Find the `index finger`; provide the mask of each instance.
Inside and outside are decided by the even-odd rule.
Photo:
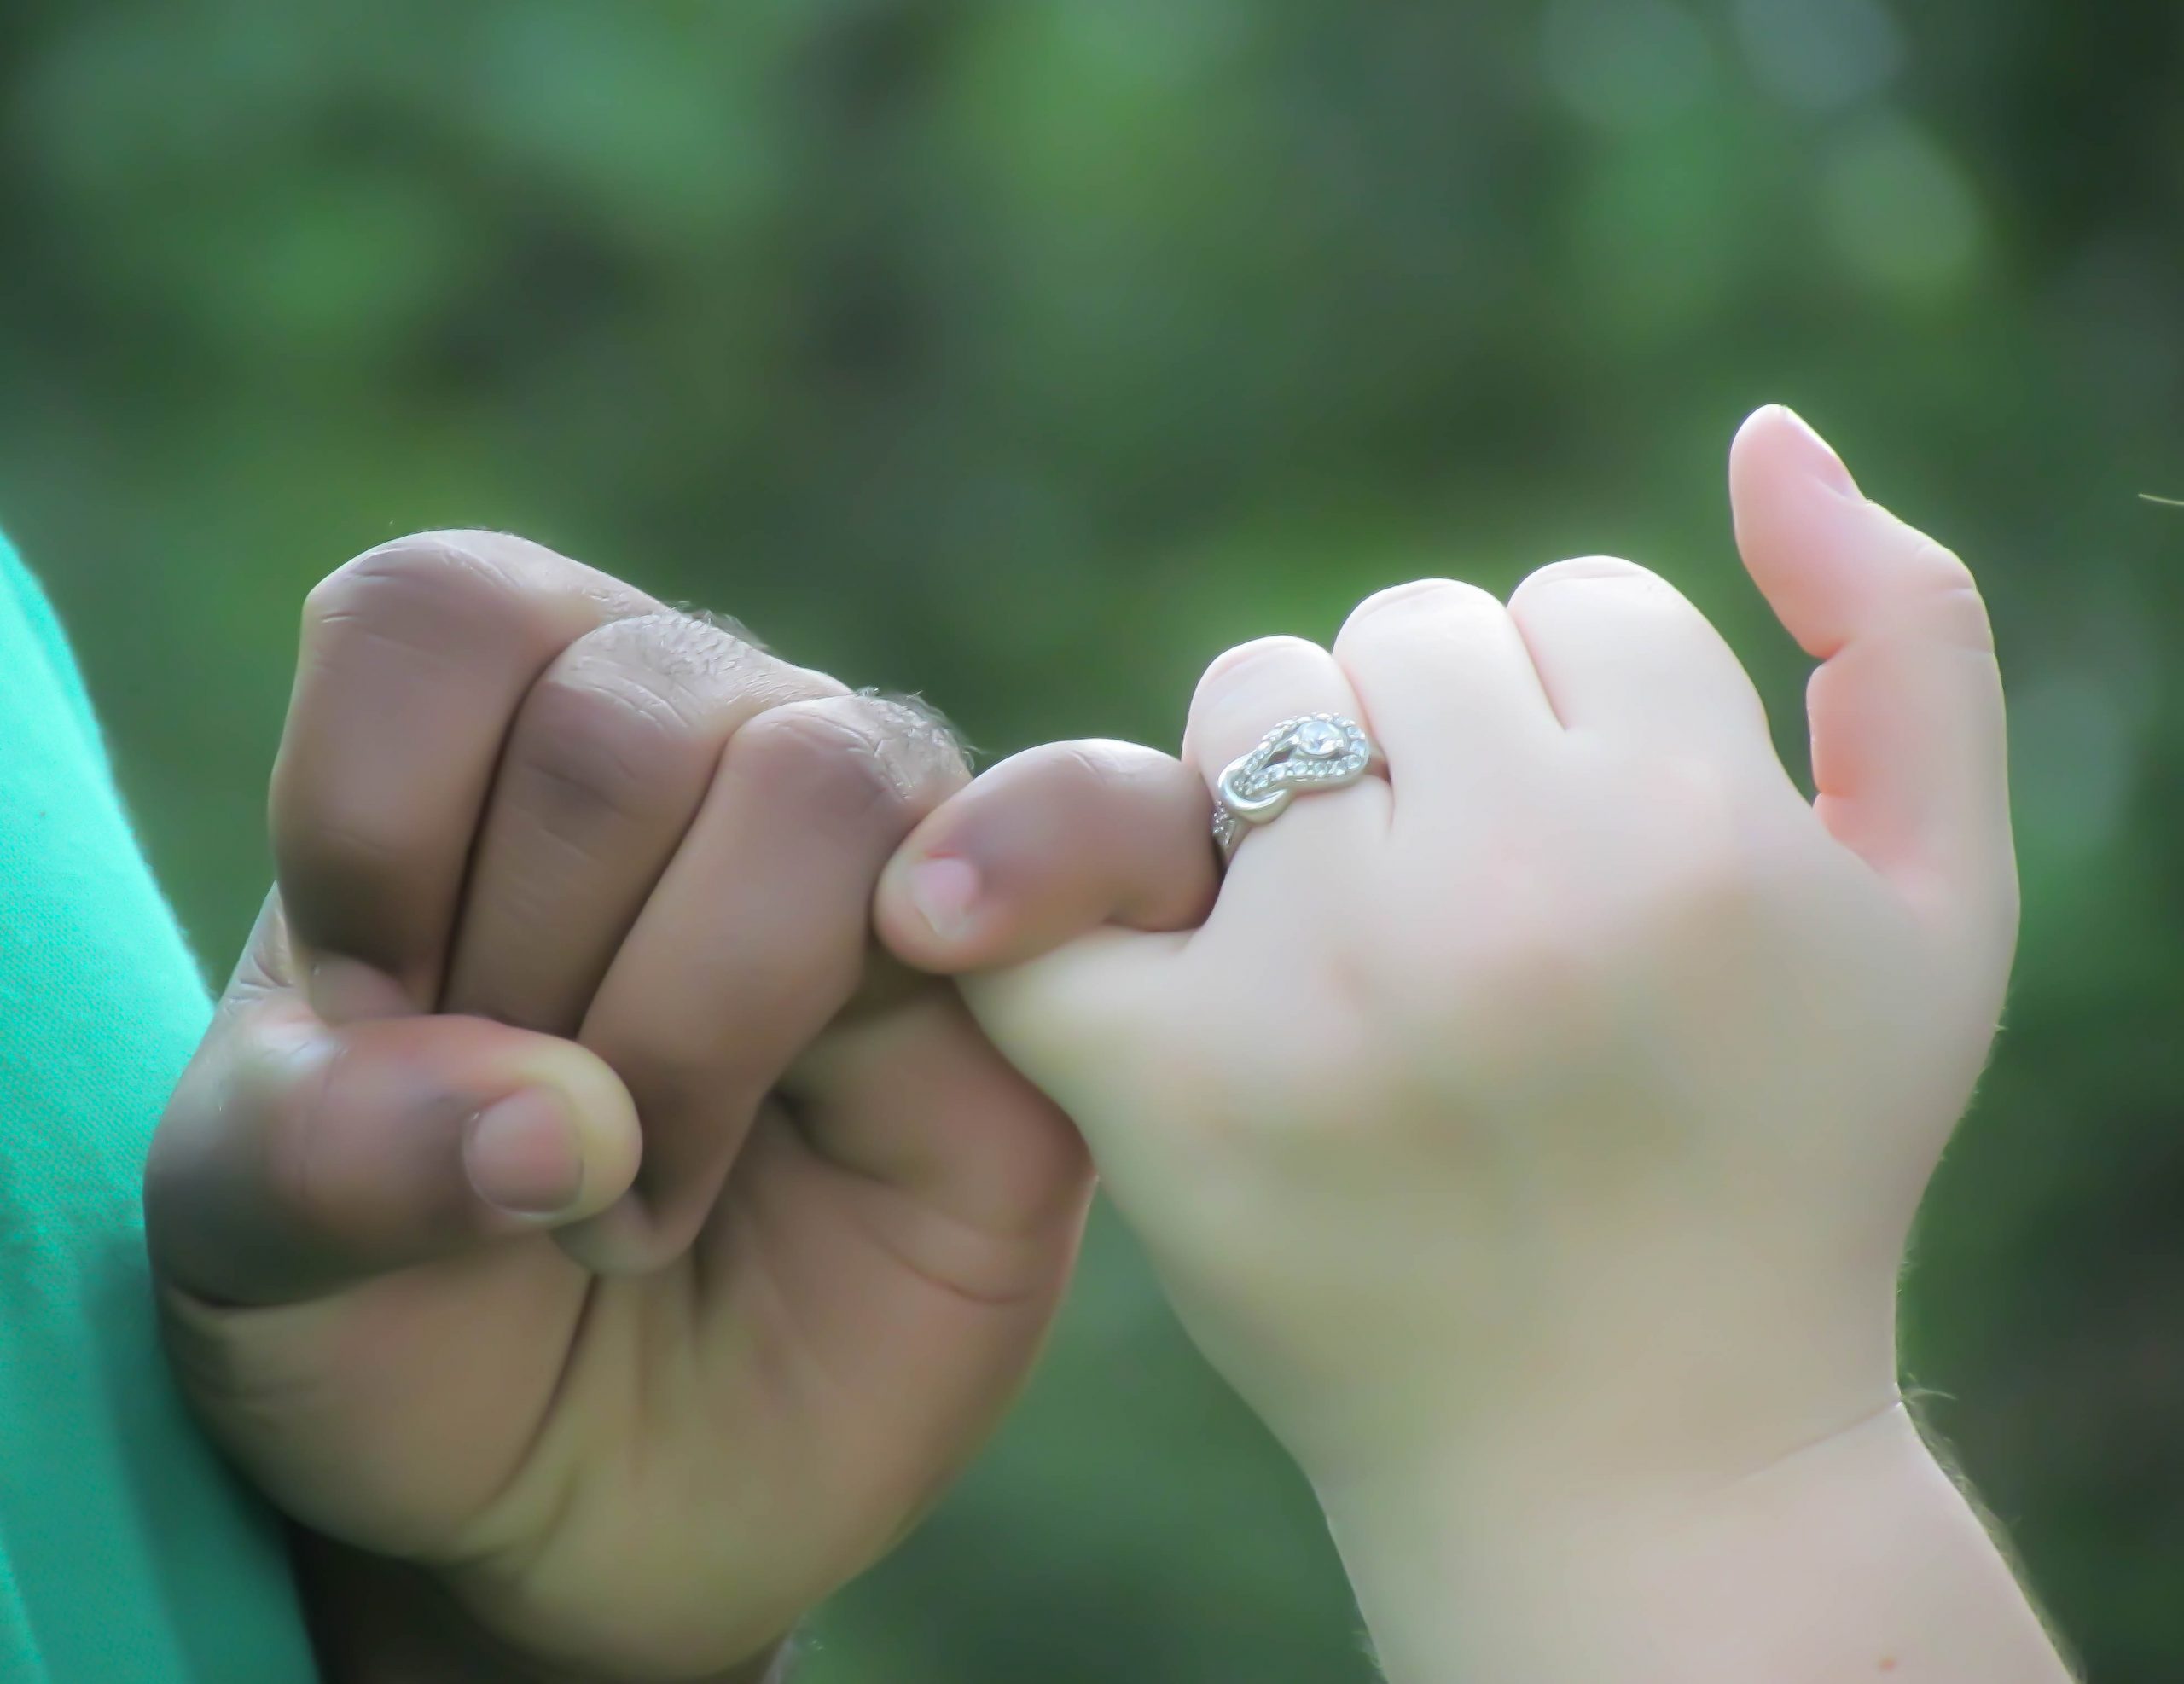
[[[357,557],[317,586],[306,601],[294,690],[272,781],[270,822],[276,870],[312,1005],[331,1021],[434,1007],[473,839],[508,727],[532,683],[564,647],[607,621],[660,610],[653,598],[602,573],[524,539],[485,531],[438,531],[398,540]]]

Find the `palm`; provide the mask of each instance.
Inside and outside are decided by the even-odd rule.
[[[241,1447],[276,1500],[330,1536],[444,1568],[482,1622],[545,1652],[656,1665],[671,1675],[758,1650],[897,1538],[969,1455],[1014,1391],[1052,1315],[1073,1255],[1088,1179],[1074,1134],[975,1037],[950,989],[924,983],[830,1025],[761,1109],[694,1246],[665,1269],[636,1276],[595,1276],[545,1234],[517,1238],[369,1280],[328,1300],[255,1312],[270,1362],[237,1365],[246,1393],[215,1400],[213,1410],[253,1424]],[[277,990],[286,964],[277,926],[262,966]]]

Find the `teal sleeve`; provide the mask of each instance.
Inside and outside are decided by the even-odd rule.
[[[193,961],[138,851],[115,792],[89,700],[49,605],[11,553],[0,543],[0,1679],[13,1684],[285,1683],[314,1675],[278,1523],[242,1489],[194,1428],[160,1358],[142,1241],[139,1189],[144,1153],[166,1096],[204,1029],[210,1008]]]
[[[48,675],[58,688],[76,724],[88,741],[102,774],[107,770],[103,740],[88,694],[57,617],[35,578],[26,569],[3,532],[0,534],[0,615],[4,615],[11,605],[42,656]]]

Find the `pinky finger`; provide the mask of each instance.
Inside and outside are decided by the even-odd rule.
[[[1036,747],[993,767],[926,818],[902,846],[882,877],[874,911],[880,938],[900,960],[923,971],[950,973],[1019,964],[1107,924],[1150,932],[1190,929],[1203,922],[1218,889],[1218,874],[1210,833],[1211,804],[1203,780],[1176,759],[1148,748],[1118,741],[1089,740]]]

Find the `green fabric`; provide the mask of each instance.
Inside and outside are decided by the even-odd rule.
[[[0,1680],[8,1684],[155,1684],[181,1680],[243,1684],[314,1676],[277,1524],[235,1483],[191,1426],[159,1356],[143,1253],[138,1186],[144,1150],[166,1094],[208,1020],[208,1000],[193,961],[137,851],[114,789],[92,711],[51,609],[3,541],[0,541]]]

